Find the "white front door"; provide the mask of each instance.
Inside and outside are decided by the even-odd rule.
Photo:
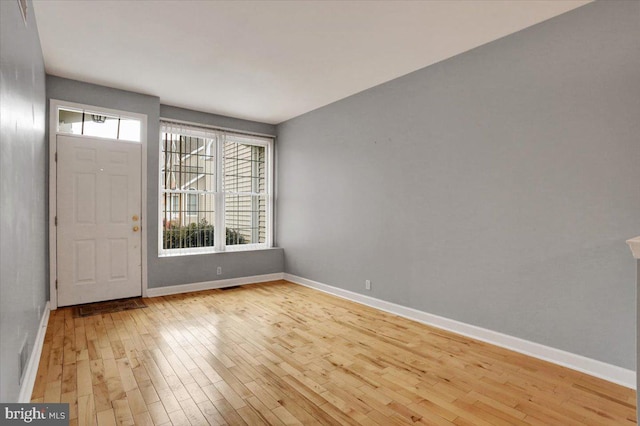
[[[135,143],[86,137],[80,137],[57,135],[57,255],[58,307],[137,296],[141,296],[141,182],[141,143]]]

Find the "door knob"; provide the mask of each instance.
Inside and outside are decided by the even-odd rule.
[[[140,229],[139,228],[136,224],[136,226],[133,226],[133,231],[136,232]]]
[[[138,221],[139,219],[138,215],[133,215],[132,218],[133,221]]]

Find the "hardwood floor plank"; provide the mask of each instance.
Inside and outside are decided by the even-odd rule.
[[[263,387],[258,381],[254,381],[246,384],[247,387],[263,405],[272,410],[273,410],[281,406],[280,405],[276,398]]]
[[[257,415],[269,425],[283,425],[285,424],[272,410],[266,407],[257,397],[253,396],[247,399],[248,405],[254,410]],[[293,423],[288,424],[296,424],[300,423],[296,421]]]
[[[634,391],[578,372],[389,314],[284,281],[147,299],[147,308],[74,319],[70,307],[51,312],[31,401],[36,402],[65,402],[70,404],[70,425],[246,425],[268,424],[273,425],[475,425],[633,425],[636,421]]]
[[[217,390],[218,390],[234,409],[239,409],[246,405],[243,398],[238,395],[225,381],[220,381],[214,384]]]
[[[185,413],[180,409],[168,413],[168,414],[170,418],[172,426],[188,426],[192,425]]]
[[[92,426],[97,424],[95,406],[93,401],[93,397],[91,394],[86,395],[78,395],[78,426]]]
[[[161,401],[158,401],[147,405],[148,411],[153,422],[157,425],[168,423],[170,423],[170,419]]]
[[[255,410],[253,409],[251,405],[245,405],[245,406],[235,411],[237,411],[240,416],[248,425],[254,426],[268,426],[269,422]]]
[[[115,360],[124,392],[128,392],[129,391],[137,388],[137,382],[134,375],[129,362],[126,357]]]
[[[44,401],[56,403],[60,402],[62,384],[61,381],[55,381],[47,384],[44,394],[43,399]]]
[[[98,426],[117,426],[114,410],[112,409],[106,409],[108,410],[99,411],[97,414],[97,422]]]
[[[117,425],[130,426],[134,426],[134,421],[133,416],[129,404],[129,402],[126,398],[118,400],[112,402],[116,419]]]
[[[77,393],[74,391],[71,392],[64,393],[61,395],[60,402],[63,403],[69,403],[69,419],[78,419],[78,412]]]
[[[133,415],[134,424],[137,426],[154,426],[154,423],[150,415],[147,411],[145,411],[140,413],[134,414]]]
[[[227,424],[225,420],[220,413],[215,407],[211,401],[207,400],[198,404],[198,407],[205,417],[210,425],[216,426],[221,425],[225,425]]]
[[[348,411],[346,412],[341,410],[336,406],[330,403],[325,403],[318,408],[327,415],[323,419],[322,424],[356,425],[360,424],[362,423],[353,418],[353,411]],[[375,410],[371,410],[368,414],[370,414]],[[367,415],[368,420],[372,418]]]
[[[171,390],[178,401],[182,401],[191,398],[190,394],[177,376],[173,375],[171,376],[166,376],[165,379],[169,385],[169,389]]]
[[[126,393],[126,399],[129,405],[130,410],[133,415],[139,414],[147,411],[147,405],[139,389],[136,388]]]
[[[101,359],[95,359],[97,360],[87,361],[90,367],[92,392],[94,397],[94,401],[97,411],[103,411],[112,408],[109,398],[109,393],[105,379],[105,374],[103,360]],[[80,383],[79,388],[80,390]]]
[[[167,413],[170,413],[181,409],[180,405],[178,401],[173,394],[170,389],[166,388],[164,389],[156,390],[165,409]]]
[[[221,415],[225,420],[225,422],[231,425],[237,425],[242,426],[247,424],[243,419],[229,403],[224,398],[215,402],[215,408],[219,411]]]
[[[142,396],[147,406],[148,405],[160,401],[160,399],[153,385],[150,381],[145,382],[139,382],[139,389]]]
[[[217,390],[213,384],[212,384],[202,388],[202,390],[210,401],[214,403],[217,401],[224,399],[224,396]]]
[[[183,411],[192,425],[205,424],[207,423],[206,419],[196,403],[192,399],[188,398],[190,399],[179,401]]]
[[[413,403],[409,405],[408,404],[407,408],[421,416],[421,420],[427,424],[440,425],[452,425],[453,420],[458,416],[452,416],[450,412],[444,410],[437,406],[432,405],[428,405],[418,404]]]
[[[63,393],[75,391],[77,387],[77,381],[76,376],[77,368],[74,356],[74,362],[64,364],[63,367],[61,388],[61,392]]]

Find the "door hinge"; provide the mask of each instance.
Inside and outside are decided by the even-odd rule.
[[[54,226],[57,226],[58,225],[57,216],[55,216],[54,219]]]
[[[57,291],[58,288],[58,281],[56,278],[55,283],[55,287]]]
[[[55,157],[54,160],[56,163],[58,159],[58,155],[57,152],[55,152],[54,157]]]

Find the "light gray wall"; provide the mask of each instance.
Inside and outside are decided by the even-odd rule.
[[[19,364],[18,351],[26,338],[30,352],[33,347],[41,317],[46,301],[46,277],[47,263],[46,256],[47,236],[46,232],[45,173],[47,153],[45,139],[45,75],[43,59],[36,23],[30,12],[26,27],[16,1],[0,1],[0,100],[1,104],[0,129],[0,381],[0,402],[16,402],[19,394]],[[32,5],[29,0],[28,7],[32,13]]]
[[[624,241],[640,230],[640,31],[638,2],[596,2],[502,39],[376,87],[278,125],[278,243],[286,249],[285,272],[568,351],[635,370],[635,272]],[[372,291],[364,291],[364,279],[372,280]]]
[[[137,113],[146,114],[148,122],[147,181],[147,201],[148,217],[146,221],[148,252],[148,284],[149,288],[217,280],[281,272],[283,271],[283,253],[282,249],[236,253],[221,253],[201,255],[168,257],[158,257],[158,210],[159,118],[163,117],[254,132],[274,134],[276,129],[272,125],[254,122],[161,105],[158,97],[121,90],[48,75],[47,80],[47,98],[56,99]],[[216,275],[216,266],[221,266],[223,271],[222,275]]]

